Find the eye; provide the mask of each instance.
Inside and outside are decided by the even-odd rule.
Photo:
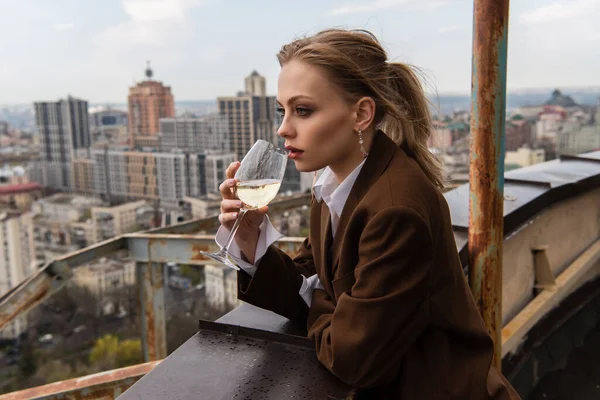
[[[276,112],[280,114],[282,117],[285,113],[285,112],[284,108],[280,107],[276,107]]]
[[[297,107],[296,109],[296,113],[300,116],[305,116],[309,115],[312,111],[312,110],[305,108],[301,107]]]

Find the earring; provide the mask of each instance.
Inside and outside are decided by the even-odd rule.
[[[364,141],[363,139],[362,130],[360,129],[359,128],[358,133],[360,148],[361,152],[363,156],[363,158],[365,158],[369,155],[368,154],[365,150],[363,145]]]

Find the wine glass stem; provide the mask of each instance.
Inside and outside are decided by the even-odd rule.
[[[233,240],[242,220],[247,211],[247,210],[242,208],[239,212],[238,216],[231,231],[229,236],[222,250],[229,251],[229,247],[233,241]]]

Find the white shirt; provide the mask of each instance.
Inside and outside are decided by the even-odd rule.
[[[341,215],[348,197],[355,182],[364,164],[364,159],[344,180],[339,186],[333,172],[329,167],[326,167],[313,187],[313,192],[315,199],[319,202],[324,201],[329,209],[332,227],[332,234],[334,238],[338,226]],[[230,246],[229,253],[237,265],[253,277],[258,264],[270,245],[284,236],[276,230],[271,223],[266,214],[260,228],[260,234],[255,255],[255,265],[251,264],[241,259],[241,252],[234,240]],[[311,303],[313,290],[317,288],[323,289],[317,274],[307,278],[303,277],[303,282],[299,292],[306,304],[310,307]],[[222,248],[228,237],[229,233],[229,229],[221,226],[218,231],[215,238],[216,243]]]

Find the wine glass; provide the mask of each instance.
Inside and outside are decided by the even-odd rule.
[[[258,140],[244,157],[235,175],[237,182],[235,189],[237,196],[243,203],[234,225],[224,246],[218,253],[200,252],[206,256],[237,270],[241,269],[229,258],[228,250],[244,216],[249,210],[257,209],[265,206],[271,202],[278,192],[283,178],[287,162],[287,155],[284,151],[277,148],[271,143],[263,140]]]

